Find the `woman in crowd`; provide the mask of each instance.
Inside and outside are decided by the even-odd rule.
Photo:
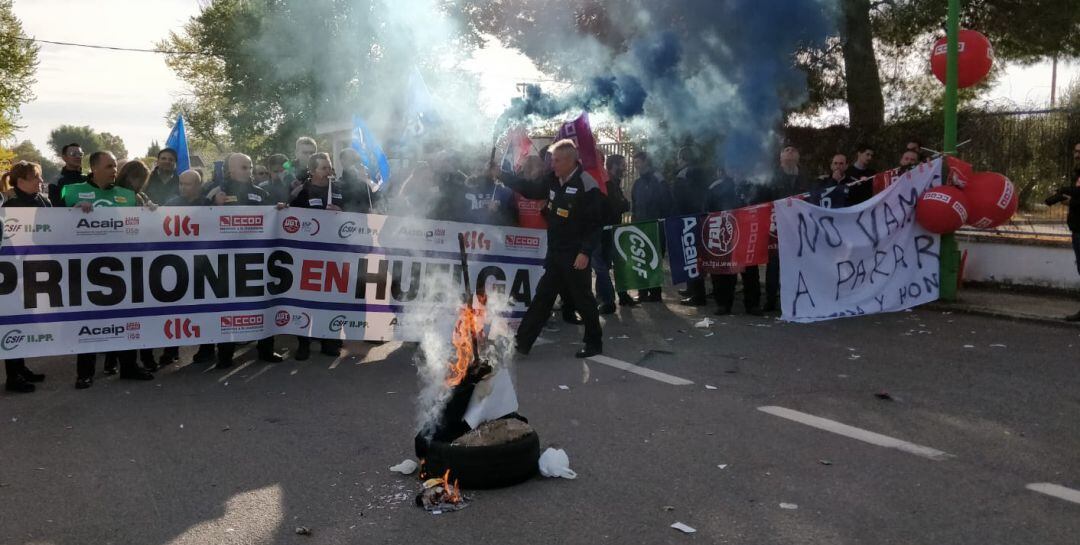
[[[4,208],[17,207],[53,207],[46,195],[41,193],[44,183],[40,165],[31,162],[19,161],[0,180],[0,189],[6,192],[10,191],[10,197],[3,204]],[[34,384],[45,380],[45,375],[31,372],[22,358],[5,360],[6,382],[6,389],[13,392],[26,393],[34,392],[36,388]]]

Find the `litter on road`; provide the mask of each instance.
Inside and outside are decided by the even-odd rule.
[[[696,533],[696,529],[693,528],[681,522],[677,522],[673,524],[672,523],[671,527],[684,533],[689,534]]]
[[[780,508],[788,510],[795,510],[799,509],[797,504],[789,503],[781,503],[779,504]]]
[[[410,475],[416,471],[419,465],[414,461],[410,459],[407,459],[396,465],[389,468],[391,471],[399,473],[403,475]]]
[[[577,475],[570,467],[568,456],[563,449],[548,448],[540,457],[539,462],[539,469],[541,474],[546,477],[570,479],[576,479]]]

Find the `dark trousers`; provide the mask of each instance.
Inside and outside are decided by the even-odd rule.
[[[343,341],[339,339],[320,339],[308,337],[297,336],[298,346],[306,346],[310,347],[311,342],[317,340],[321,343],[321,347],[324,351],[336,349],[340,351],[343,346]]]
[[[1078,271],[1080,274],[1080,232],[1073,232],[1071,236],[1072,241],[1072,245],[1076,259]]]
[[[768,263],[766,267],[766,289],[765,287],[766,303],[769,307],[778,306],[780,286],[780,266],[778,252],[770,251]]]
[[[6,378],[7,382],[12,382],[21,378],[22,378],[25,373],[29,373],[29,369],[25,366],[25,360],[21,358],[17,358],[15,359],[9,359],[5,360],[5,364]]]
[[[695,279],[690,279],[687,283],[687,290],[691,298],[704,301],[706,297],[706,287],[704,275],[702,275]]]
[[[231,364],[235,353],[236,343],[231,342],[217,344],[217,351],[218,361],[227,364]],[[259,340],[256,345],[258,355],[261,357],[273,353],[274,349],[274,337],[270,336]]]
[[[530,349],[541,332],[551,313],[556,297],[562,294],[580,315],[585,327],[584,342],[589,346],[602,347],[602,332],[596,300],[590,288],[591,272],[588,268],[581,270],[574,269],[573,265],[576,255],[547,257],[544,272],[538,283],[534,297],[517,331],[517,342],[519,347],[526,352]]]
[[[76,361],[77,365],[77,378],[82,379],[86,379],[94,377],[96,367],[97,353],[84,353],[77,355]],[[137,360],[138,354],[138,350],[126,350],[111,352],[118,359],[121,373],[126,374],[134,372],[139,369]]]
[[[733,306],[738,276],[737,274],[723,275],[713,274],[712,278],[713,290],[716,302],[721,309],[729,309]],[[744,302],[746,310],[760,308],[761,297],[760,274],[757,266],[750,266],[742,274],[744,297]]]

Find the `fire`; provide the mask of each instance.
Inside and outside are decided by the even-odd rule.
[[[463,305],[454,329],[452,340],[456,353],[456,360],[450,363],[446,381],[447,385],[451,387],[456,386],[463,381],[476,356],[475,349],[483,333],[485,314],[484,301],[481,299],[479,308],[472,308],[467,305]]]
[[[423,489],[417,497],[416,504],[430,511],[444,511],[448,510],[455,511],[463,508],[468,505],[466,498],[462,495],[457,479],[451,483],[450,470],[446,470],[442,477],[429,479],[423,482]]]

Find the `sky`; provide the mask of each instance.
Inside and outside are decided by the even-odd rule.
[[[131,154],[143,154],[153,141],[163,142],[169,133],[164,116],[170,105],[186,88],[164,64],[164,57],[158,54],[101,50],[42,44],[34,101],[22,107],[20,124],[26,127],[16,133],[17,142],[28,139],[44,152],[50,131],[61,124],[88,125],[99,131],[120,135]],[[199,11],[199,0],[14,0],[14,14],[20,19],[27,34],[38,39],[137,48],[155,48],[154,43],[166,37],[170,30],[179,30],[185,22]],[[489,113],[498,114],[518,92],[515,83],[545,79],[526,57],[496,44],[465,63],[466,68],[482,72],[480,106]],[[1049,63],[1028,67],[1010,66],[987,98],[1024,107],[1045,107],[1049,103],[1051,72]],[[1059,90],[1080,76],[1080,63],[1059,64]],[[493,66],[502,67],[495,71],[488,70]]]

